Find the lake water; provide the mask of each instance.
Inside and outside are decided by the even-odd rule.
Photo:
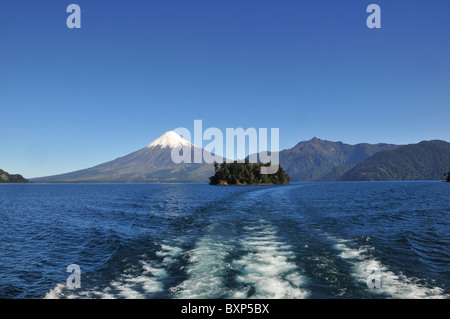
[[[437,182],[355,182],[299,183],[283,186],[252,186],[220,187],[203,184],[32,184],[0,185],[0,298],[449,298],[450,291],[450,183]],[[81,288],[68,289],[66,282],[71,273],[65,271],[70,264],[79,265]]]

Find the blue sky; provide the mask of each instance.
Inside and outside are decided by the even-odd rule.
[[[433,139],[450,140],[449,120],[450,116],[450,1],[312,0],[308,1],[224,0],[140,0],[71,0],[51,0],[29,1],[17,0],[0,2],[0,146],[0,169],[30,177],[44,176],[86,168],[127,154],[145,146],[165,132],[181,126],[193,130],[194,119],[202,119],[204,127],[233,128],[280,128],[280,149],[290,148],[299,142],[314,137],[353,144],[382,142],[404,144]],[[366,27],[366,7],[373,2],[379,4],[382,11],[382,29],[373,30]],[[82,29],[67,29],[66,6],[77,3],[82,9]]]

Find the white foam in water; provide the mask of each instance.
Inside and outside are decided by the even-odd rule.
[[[164,289],[163,279],[168,276],[167,272],[164,267],[168,266],[172,263],[176,261],[176,256],[177,258],[183,249],[162,244],[161,251],[157,252],[157,256],[164,257],[162,265],[148,261],[148,257],[144,255],[140,263],[140,271],[138,276],[129,270],[127,271],[114,281],[110,282],[109,286],[104,289],[96,288],[87,291],[80,289],[70,290],[66,288],[66,284],[59,284],[45,295],[44,299],[55,299],[66,298],[70,299],[89,298],[116,299],[116,298],[135,299],[141,299],[146,298],[152,294],[162,292]],[[83,287],[83,278],[80,279]]]
[[[405,299],[448,298],[444,293],[442,289],[438,287],[431,287],[418,283],[418,279],[409,278],[402,274],[396,274],[376,260],[369,257],[368,252],[374,248],[368,246],[364,246],[357,249],[350,248],[345,244],[346,240],[336,240],[339,242],[333,246],[340,252],[339,256],[344,259],[351,261],[353,264],[354,271],[352,275],[359,281],[367,285],[369,276],[373,279],[374,269],[378,270],[377,277],[378,275],[380,285],[374,287],[375,280],[371,281],[373,286],[371,288],[367,287],[371,292],[390,295],[393,298]]]
[[[66,286],[65,284],[58,284],[54,287],[56,288],[51,289],[44,297],[44,299],[60,299],[64,294],[63,292]]]
[[[61,299],[59,298],[76,299],[92,298],[111,299],[121,298],[130,299],[143,299],[149,294],[155,293],[163,291],[163,285],[161,279],[167,276],[167,274],[164,269],[150,267],[147,263],[143,262],[143,273],[137,277],[130,274],[125,274],[110,283],[108,288],[103,289],[95,288],[91,290],[87,291],[79,289],[70,290],[66,288],[66,284],[59,284],[47,293],[44,299]]]
[[[226,291],[223,281],[223,278],[226,272],[230,267],[225,261],[230,248],[226,243],[220,242],[209,236],[206,236],[199,241],[194,249],[189,252],[189,264],[186,269],[188,277],[186,280],[176,287],[171,288],[170,291],[178,298],[188,298],[192,299],[203,298],[222,298]]]
[[[161,251],[156,252],[156,255],[164,258],[163,260],[163,264],[167,266],[175,262],[177,257],[181,254],[182,250],[182,248],[169,246],[169,245],[162,244],[161,247]]]
[[[242,273],[236,279],[243,287],[231,296],[233,298],[266,298],[281,299],[294,298],[298,299],[307,297],[309,293],[301,288],[304,283],[304,277],[299,273],[295,264],[289,260],[294,256],[292,252],[287,249],[292,248],[277,240],[276,233],[272,227],[263,224],[257,227],[247,227],[246,230],[250,232],[251,236],[245,238],[240,242],[249,253],[238,260],[233,262],[233,266]]]

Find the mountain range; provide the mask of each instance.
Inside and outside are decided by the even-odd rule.
[[[310,140],[301,142],[291,148],[279,152],[280,163],[293,182],[308,181],[395,180],[442,179],[444,173],[450,169],[450,143],[442,141],[424,141],[417,144],[399,145],[381,143],[377,144],[370,144],[364,143],[353,145],[346,144],[342,142],[331,142],[314,137]],[[171,154],[173,148],[179,146],[190,147],[193,155],[195,149],[203,151],[174,132],[169,131],[142,149],[111,161],[89,168],[65,174],[31,179],[32,182],[90,182],[121,183],[132,182],[136,183],[149,182],[208,182],[208,178],[214,174],[214,168],[212,164],[205,163],[191,164],[176,164],[172,161]]]
[[[354,145],[345,144],[341,142],[333,142],[324,140],[314,137],[312,140],[300,142],[293,148],[281,151],[279,155],[280,163],[286,171],[291,177],[293,181],[313,181],[336,180],[355,165],[363,161],[378,152],[392,150],[398,147],[398,145],[388,144],[368,144],[366,143]]]

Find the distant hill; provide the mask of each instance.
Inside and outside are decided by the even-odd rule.
[[[371,144],[363,143],[355,145],[351,145],[340,142],[333,142],[319,139],[315,137],[313,139],[301,142],[292,148],[280,152],[280,163],[291,177],[291,181],[335,180],[340,178],[343,174],[355,166],[356,164],[365,160],[378,152],[392,150],[400,146],[397,145],[383,143],[379,144]]]
[[[28,183],[29,181],[22,176],[23,175],[15,174],[10,174],[0,169],[0,183]]]
[[[184,139],[173,131],[169,131],[145,147],[137,151],[111,161],[89,168],[64,174],[52,176],[31,179],[32,182],[51,183],[143,183],[172,182],[208,182],[208,178],[214,174],[214,168],[212,164],[202,163],[182,164],[176,164],[172,161],[171,154],[172,149],[178,146],[184,145],[190,147],[193,155],[196,146]]]
[[[412,144],[400,147],[393,150],[376,153],[372,156],[364,161],[356,165],[342,176],[339,180],[350,181],[360,180],[365,181],[396,180],[442,180],[444,173],[450,169],[450,143],[438,140],[424,141],[417,144]]]

